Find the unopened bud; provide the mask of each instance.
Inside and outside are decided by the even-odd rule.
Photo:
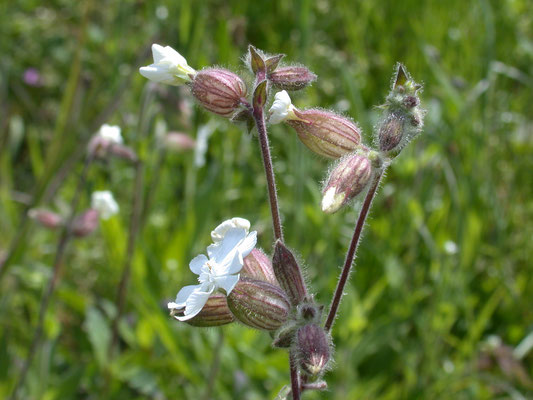
[[[248,326],[258,329],[270,331],[278,330],[287,320],[290,308],[290,303],[285,293],[278,287],[263,281],[241,277],[238,283],[227,298],[229,308],[237,320]]]
[[[163,146],[167,149],[171,151],[177,152],[181,152],[194,149],[196,145],[195,140],[188,135],[184,133],[176,132],[170,132],[163,138]]]
[[[137,156],[134,150],[129,147],[119,144],[112,144],[109,150],[109,153],[114,156],[128,161],[133,162],[137,161]]]
[[[297,119],[288,119],[287,124],[294,128],[303,144],[307,146],[312,151],[320,155],[331,158],[337,158],[360,149],[367,149],[361,143],[361,135],[360,130],[356,124],[348,119],[332,112],[315,109],[311,109],[302,111],[294,109],[294,113]]]
[[[237,110],[241,103],[241,99],[246,96],[246,86],[240,77],[229,70],[218,68],[208,68],[197,73],[194,77],[191,83],[191,87],[192,93],[198,102],[206,109],[216,114],[229,118]]]
[[[64,222],[61,216],[51,211],[43,209],[30,209],[28,212],[28,216],[32,219],[36,221],[41,225],[49,229],[55,229],[63,225]]]
[[[284,90],[299,90],[304,88],[316,80],[317,76],[307,68],[302,66],[289,66],[285,67],[281,67],[276,69],[271,73],[268,74],[268,79],[277,87]]]
[[[297,308],[297,317],[300,321],[304,321],[308,323],[314,322],[318,323],[320,320],[322,315],[323,307],[322,305],[318,305],[313,302],[304,303],[300,304]]]
[[[275,244],[273,259],[273,264],[274,272],[281,288],[286,292],[291,302],[291,304],[295,306],[301,303],[307,296],[307,291],[301,270],[296,259],[290,250],[279,240]]]
[[[288,323],[279,329],[276,333],[273,341],[271,346],[278,348],[288,348],[292,345],[296,333],[299,326],[293,321],[289,321]]]
[[[378,135],[380,150],[383,151],[390,151],[396,148],[400,143],[404,135],[404,119],[396,114],[392,114],[385,119],[381,125],[379,129]]]
[[[72,223],[71,230],[74,236],[79,237],[84,237],[90,234],[95,231],[98,226],[99,220],[99,212],[95,209],[91,208],[76,217]]]
[[[331,356],[331,352],[328,335],[323,328],[315,324],[309,324],[300,328],[296,335],[295,351],[301,371],[312,377],[319,377],[324,373],[328,365]]]
[[[365,156],[358,154],[354,154],[344,157],[337,166],[332,171],[323,190],[322,207],[322,211],[329,213],[333,213],[337,211],[365,189],[371,179],[372,173],[372,166],[370,160]]]
[[[273,268],[272,263],[267,255],[260,249],[254,248],[249,255],[244,258],[244,263],[240,276],[264,281],[276,286],[279,286]]]
[[[226,325],[234,321],[235,319],[228,306],[226,296],[220,293],[216,293],[211,295],[202,309],[196,316],[186,321],[186,323],[196,327],[210,327]],[[184,307],[183,310],[179,310],[173,309],[170,314],[174,317],[183,315]]]

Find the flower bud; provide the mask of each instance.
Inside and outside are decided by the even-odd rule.
[[[307,68],[302,66],[289,66],[285,67],[281,67],[268,74],[268,80],[277,87],[283,90],[299,90],[304,88],[316,80],[317,76]]]
[[[171,151],[177,152],[181,152],[194,149],[196,145],[195,140],[188,135],[184,133],[176,132],[170,132],[163,138],[163,147]]]
[[[371,179],[372,173],[372,166],[370,160],[365,156],[358,154],[352,154],[342,159],[339,163],[332,171],[323,190],[322,207],[322,211],[329,213],[333,213],[337,211],[365,189]]]
[[[423,123],[424,111],[420,106],[419,91],[423,87],[413,81],[403,65],[398,64],[396,69],[392,87],[386,99],[386,103],[380,107],[385,111],[384,116],[376,131],[380,151],[384,152],[390,158],[395,157],[409,141],[413,138],[421,131]]]
[[[355,123],[348,119],[332,112],[316,109],[312,109],[301,111],[294,108],[294,113],[298,119],[287,120],[287,124],[294,128],[303,144],[307,146],[310,150],[320,155],[331,158],[337,158],[360,149],[366,149],[361,143],[361,137],[360,130]]]
[[[241,99],[246,96],[246,86],[240,77],[229,70],[218,68],[207,68],[197,73],[194,77],[191,83],[191,90],[193,95],[200,104],[209,111],[224,117],[230,118],[237,109],[241,103]]]
[[[290,303],[285,293],[278,287],[263,281],[247,278],[241,278],[230,294],[227,299],[229,308],[238,321],[253,328],[270,331],[278,330],[287,320],[290,308]]]
[[[399,116],[395,114],[391,114],[385,119],[379,128],[378,135],[379,142],[379,146],[381,151],[389,151],[395,149],[400,143],[404,135],[404,119]]]
[[[323,328],[315,324],[309,324],[300,328],[296,334],[295,351],[301,371],[312,377],[317,377],[322,375],[327,367],[330,359],[331,353],[328,335]]]
[[[291,304],[295,306],[301,303],[307,296],[307,291],[300,267],[291,251],[279,240],[275,244],[273,259],[273,264],[274,272],[281,288],[286,292],[291,302]]]
[[[235,319],[228,306],[226,296],[220,293],[216,293],[211,295],[199,313],[185,322],[196,327],[210,327],[226,325],[234,321]],[[173,309],[170,314],[175,318],[182,315],[184,311]]]
[[[273,341],[271,346],[278,348],[289,348],[292,344],[296,333],[299,326],[293,321],[289,321],[288,323],[279,329],[276,333]]]
[[[48,210],[42,209],[30,209],[28,212],[28,216],[32,219],[36,221],[41,225],[47,228],[51,229],[55,229],[63,225],[64,222],[62,217],[55,213]]]
[[[84,237],[90,234],[95,231],[98,226],[99,218],[99,213],[96,209],[90,208],[75,218],[72,224],[71,229],[74,236],[79,237]]]
[[[264,281],[276,286],[280,286],[276,278],[273,268],[272,263],[267,255],[260,249],[254,248],[249,255],[244,258],[244,263],[240,276]]]

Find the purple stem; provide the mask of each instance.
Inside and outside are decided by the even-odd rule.
[[[301,397],[300,388],[299,376],[297,367],[296,360],[294,353],[291,351],[289,356],[290,360],[290,365],[291,387],[293,399],[294,400],[300,400]]]
[[[345,262],[333,297],[328,315],[325,324],[325,329],[328,333],[330,331],[335,319],[345,286],[349,277],[353,264],[354,259],[366,218],[370,209],[372,201],[374,197],[384,172],[384,168],[377,172],[373,180],[372,185],[368,191],[358,217],[355,228],[348,251],[346,255]]]
[[[264,116],[264,112],[262,108],[253,110],[253,116],[258,132],[263,163],[267,180],[268,191],[275,239],[283,241],[282,225],[280,217],[276,186],[275,179],[269,145]]]

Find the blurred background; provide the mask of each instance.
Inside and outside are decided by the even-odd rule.
[[[102,223],[92,235],[69,242],[56,290],[44,320],[43,337],[20,395],[25,399],[272,399],[289,380],[287,353],[270,348],[270,335],[234,324],[218,329],[197,329],[170,319],[166,306],[182,286],[195,283],[187,263],[210,243],[210,231],[220,222],[232,216],[246,217],[259,233],[258,245],[270,253],[272,242],[270,214],[257,138],[193,105],[187,89],[151,84],[138,73],[139,66],[151,64],[151,43],[174,46],[196,70],[214,64],[245,73],[241,59],[249,43],[270,53],[286,53],[285,61],[305,64],[320,77],[312,87],[293,96],[295,106],[332,108],[356,119],[364,131],[367,144],[389,86],[395,62],[402,61],[415,79],[424,83],[423,106],[428,110],[424,132],[391,167],[374,204],[357,257],[357,268],[348,286],[333,333],[336,346],[335,367],[326,375],[329,391],[305,394],[308,399],[519,399],[533,398],[533,199],[533,4],[530,0],[368,1],[341,0],[201,1],[115,1],[20,0],[0,2],[0,259],[0,398],[7,398],[17,380],[38,321],[38,308],[51,273],[60,232],[48,230],[26,216],[30,207],[43,207],[67,216],[81,171],[87,142],[103,123],[121,126],[125,143],[137,151],[145,164],[141,188],[144,204],[120,332],[119,351],[110,357],[111,333],[118,286],[125,261],[136,168],[118,159],[92,165],[77,211],[88,208],[92,190],[112,190],[121,208],[120,214]],[[290,127],[275,125],[270,134],[287,243],[305,260],[307,277],[319,302],[329,304],[360,205],[329,216],[320,211],[321,183],[330,165],[303,147]],[[164,143],[167,132],[184,132],[196,141],[195,149],[177,151]]]

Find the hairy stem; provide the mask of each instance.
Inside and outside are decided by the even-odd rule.
[[[301,396],[300,387],[300,383],[297,365],[296,362],[296,358],[293,352],[290,352],[289,358],[290,357],[289,363],[290,361],[290,368],[291,386],[292,396],[293,400],[300,400]]]
[[[125,260],[123,265],[121,277],[117,291],[116,298],[116,303],[117,311],[112,324],[112,337],[110,349],[111,356],[118,341],[118,325],[123,313],[126,300],[127,290],[131,272],[131,267],[135,250],[135,243],[140,228],[141,222],[143,200],[143,161],[137,160],[135,164],[135,182],[133,187],[132,200],[133,208],[130,219],[128,238]]]
[[[71,208],[69,217],[59,239],[53,266],[53,272],[40,304],[38,320],[34,333],[27,357],[22,367],[19,378],[11,395],[9,400],[14,400],[18,398],[18,393],[25,381],[28,372],[40,342],[42,334],[45,316],[53,294],[59,279],[64,256],[68,243],[72,236],[72,223],[75,217],[81,194],[86,183],[89,169],[93,159],[90,155],[86,160],[75,191],[74,196],[71,202]]]
[[[333,324],[340,304],[344,289],[349,277],[353,264],[354,259],[366,218],[370,209],[372,201],[374,197],[384,172],[384,168],[378,171],[374,177],[370,188],[367,193],[362,207],[359,214],[349,248],[347,252],[343,268],[333,297],[328,315],[325,324],[325,330],[329,332]]]
[[[270,153],[269,144],[264,116],[264,112],[262,108],[253,110],[253,115],[259,138],[262,157],[264,167],[267,180],[268,191],[275,239],[283,241],[282,227],[279,210],[274,172]]]

